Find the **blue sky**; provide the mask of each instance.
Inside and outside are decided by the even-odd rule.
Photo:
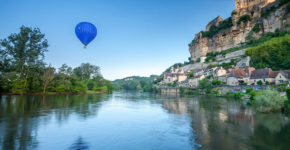
[[[234,0],[61,0],[2,0],[0,7],[0,39],[5,38],[10,34],[18,32],[21,25],[32,27],[37,27],[45,34],[50,46],[45,58],[45,62],[52,65],[57,68],[65,63],[70,66],[74,67],[87,62],[101,67],[101,71],[104,77],[111,80],[133,75],[148,76],[151,74],[159,74],[174,63],[186,61],[190,55],[188,49],[188,44],[200,30],[204,30],[207,23],[219,15],[225,18],[229,17],[234,7]],[[75,35],[74,30],[76,24],[83,21],[87,21],[95,24],[98,29],[98,35],[94,41],[88,45],[88,49],[83,49],[83,47]]]

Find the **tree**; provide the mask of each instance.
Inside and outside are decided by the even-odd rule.
[[[46,67],[44,74],[42,78],[43,82],[43,94],[45,94],[46,90],[47,87],[52,80],[53,80],[54,76],[54,67],[53,69],[50,65],[47,69]]]
[[[260,79],[259,81],[257,81],[258,86],[259,85],[263,85],[263,83]]]
[[[252,66],[258,69],[268,67],[274,69],[272,70],[289,69],[290,67],[290,35],[287,34],[281,37],[272,38],[272,39],[267,41],[262,44],[258,45],[258,46],[247,49],[246,54],[246,55],[251,57],[251,63],[250,61],[251,66]]]
[[[73,70],[74,74],[81,80],[86,80],[86,81],[91,78],[96,76],[100,75],[100,68],[98,66],[92,65],[88,63],[82,63],[81,65]]]
[[[211,85],[207,78],[205,78],[203,79],[198,81],[199,85],[198,83],[198,88],[202,90],[204,92],[206,89],[206,92],[209,92]]]
[[[28,78],[30,78],[31,72],[32,69],[40,63],[42,63],[44,56],[44,52],[46,52],[48,47],[48,43],[46,39],[44,34],[42,34],[38,28],[33,28],[22,26],[21,25],[20,31],[19,33],[15,33],[8,36],[6,39],[0,40],[1,68],[3,67],[4,72],[5,71],[12,70],[18,73],[19,73],[19,78],[18,80],[24,81],[24,88],[28,88],[27,87]]]

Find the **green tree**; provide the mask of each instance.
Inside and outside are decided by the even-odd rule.
[[[258,69],[260,68],[264,68],[266,67],[274,69],[272,70],[289,69],[290,67],[290,35],[287,34],[281,37],[272,38],[271,40],[267,41],[262,44],[252,48],[247,49],[246,54],[247,55],[251,57],[251,63],[250,61],[251,66],[252,66]]]
[[[263,112],[280,111],[284,105],[284,101],[283,97],[281,97],[279,92],[278,91],[266,90],[265,91],[261,91],[263,92],[259,95],[255,96],[254,101],[254,103],[258,111]]]
[[[31,79],[34,72],[32,72],[33,68],[43,61],[44,53],[47,52],[48,44],[44,34],[42,34],[38,28],[33,28],[22,26],[19,33],[15,33],[10,35],[5,39],[0,40],[0,52],[2,60],[1,61],[1,66],[6,70],[12,70],[19,73],[19,78],[16,82],[20,81],[24,81],[23,85],[25,90],[27,90],[27,85],[32,83],[27,83],[30,77],[30,81],[36,81],[38,80]],[[40,76],[35,76],[38,78]],[[14,85],[16,84],[11,84]]]
[[[46,68],[44,74],[42,78],[43,84],[43,94],[45,94],[47,86],[48,86],[53,79],[54,77],[54,68],[53,68],[50,66]]]
[[[263,83],[260,79],[259,81],[257,81],[258,86],[259,85],[263,85]]]
[[[198,83],[198,88],[202,90],[203,92],[207,92],[208,93],[210,91],[211,85],[208,79],[206,78],[203,79],[198,81],[199,85]]]

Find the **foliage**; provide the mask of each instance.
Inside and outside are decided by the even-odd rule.
[[[251,93],[253,90],[251,88],[247,88],[246,91],[247,94]]]
[[[212,80],[212,85],[221,85],[222,83],[222,81],[218,80]]]
[[[183,94],[188,95],[199,95],[199,92],[198,91],[185,89],[183,93]]]
[[[186,76],[189,78],[190,78],[194,77],[194,73],[192,72],[191,72]]]
[[[21,94],[28,93],[32,93],[36,92],[45,94],[47,92],[71,92],[73,93],[86,92],[87,88],[94,89],[102,89],[101,92],[108,92],[113,89],[111,82],[106,80],[101,77],[98,66],[92,65],[88,63],[84,63],[74,69],[64,64],[61,66],[57,73],[55,68],[46,65],[43,61],[45,52],[47,52],[48,44],[44,34],[37,28],[33,28],[22,26],[19,33],[15,33],[10,35],[5,39],[0,40],[0,68],[1,66],[0,75],[0,92],[7,93]],[[94,80],[97,76],[99,80]]]
[[[283,97],[281,97],[278,91],[269,90],[265,90],[263,91],[262,91],[261,95],[259,95],[255,96],[254,100],[254,104],[256,107],[258,111],[263,112],[280,111],[281,111],[281,109],[284,105],[284,101]]]
[[[290,88],[286,89],[287,100],[284,101],[284,112],[289,113],[290,113]]]
[[[218,33],[223,31],[233,26],[232,22],[232,18],[231,17],[229,18],[224,20],[220,22],[218,26],[213,25],[213,26],[210,27],[209,31],[203,31],[201,32],[203,37],[207,37],[211,38],[212,37]]]
[[[267,81],[266,80],[265,85],[270,85],[269,81]]]
[[[255,67],[256,69],[268,67],[268,68],[272,68],[274,70],[285,69],[289,69],[290,67],[290,35],[287,34],[281,37],[272,38],[272,39],[262,44],[252,48],[250,48],[246,51],[246,55],[250,56],[251,58],[251,66]]]
[[[232,11],[231,15],[237,15],[238,13],[236,11]]]
[[[243,23],[247,23],[247,22],[252,20],[251,16],[247,14],[242,16],[241,16],[238,22],[237,23],[237,24],[241,24],[243,21]]]
[[[153,89],[153,85],[154,83],[158,83],[155,79],[160,80],[159,82],[163,79],[162,78],[158,76],[154,75],[149,76],[151,77],[141,77],[137,76],[127,77],[123,79],[120,79],[113,81],[114,85],[114,90],[141,90],[147,92],[151,92],[155,89]]]
[[[207,93],[210,92],[211,86],[211,84],[207,78],[205,78],[203,79],[198,81],[199,85],[198,83],[198,89],[201,89],[202,91]]]
[[[286,94],[289,101],[290,101],[290,88],[287,88],[286,90]]]
[[[261,30],[261,25],[260,24],[256,24],[253,28],[252,31],[256,33],[259,33]]]
[[[263,85],[263,83],[260,79],[258,82],[257,80],[257,85]]]

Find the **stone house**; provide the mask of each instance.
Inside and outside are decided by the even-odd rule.
[[[246,74],[244,70],[245,69],[236,68],[235,69],[231,69],[233,70],[228,74],[227,83],[227,85],[236,86],[244,83],[244,78]]]
[[[257,85],[258,80],[259,81],[262,81],[263,84],[266,84],[268,82],[270,84],[275,84],[275,78],[279,72],[280,71],[272,71],[272,69],[270,68],[266,68],[262,69],[258,69],[252,72],[251,76],[250,77],[249,84],[252,85]]]
[[[194,78],[188,79],[188,85],[191,87],[196,88],[198,85],[199,80],[201,80],[205,78],[205,76],[203,75],[199,75],[201,76],[195,76]]]
[[[217,68],[215,71],[214,69],[214,74],[213,75],[215,79],[218,79],[218,77],[223,76],[224,76],[228,73],[227,72],[223,67],[221,67]]]
[[[278,84],[289,83],[290,79],[290,70],[281,70],[283,71],[279,71],[275,78],[275,84]]]
[[[168,84],[173,83],[175,81],[182,82],[186,80],[187,79],[187,75],[183,69],[181,68],[176,68],[172,67],[170,72],[168,72],[164,73],[163,80],[163,82],[161,83]]]

